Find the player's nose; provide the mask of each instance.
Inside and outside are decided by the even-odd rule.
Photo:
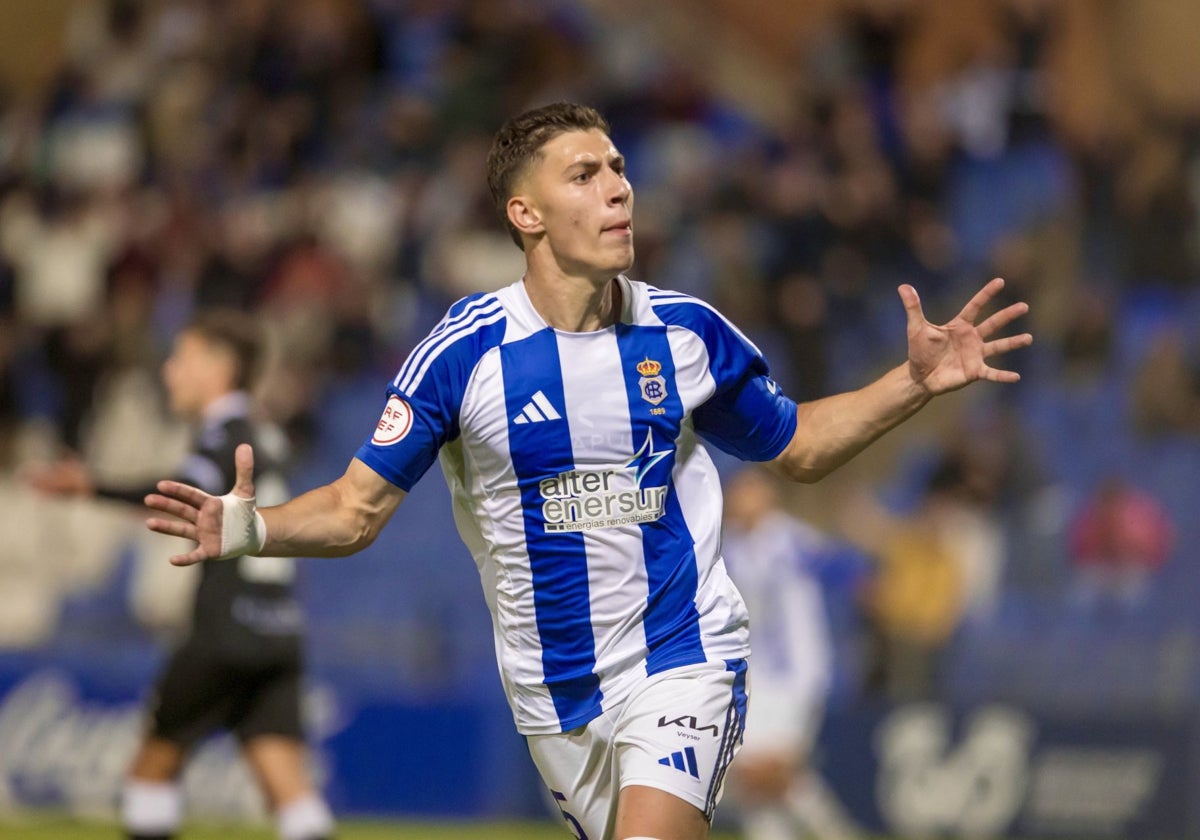
[[[632,193],[632,187],[625,177],[614,173],[610,173],[609,200],[610,204],[618,205],[626,202]]]

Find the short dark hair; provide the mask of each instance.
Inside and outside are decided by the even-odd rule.
[[[263,347],[258,321],[249,314],[240,310],[220,308],[209,308],[198,311],[185,328],[195,333],[211,344],[225,348],[231,352],[235,362],[234,387],[243,390],[250,388],[259,374]]]
[[[597,129],[607,134],[611,131],[607,122],[599,112],[589,106],[565,102],[558,102],[527,111],[506,121],[496,134],[487,157],[487,176],[489,189],[499,215],[517,246],[524,249],[520,234],[507,218],[507,203],[513,192],[513,185],[535,159],[544,145],[558,135],[569,131]]]

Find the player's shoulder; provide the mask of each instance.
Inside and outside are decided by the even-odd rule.
[[[630,281],[635,301],[635,312],[639,301],[643,301],[644,311],[652,312],[652,318],[666,325],[687,329],[708,343],[734,337],[749,346],[754,346],[748,337],[713,305],[699,297],[685,292],[655,287],[647,284]]]
[[[474,316],[478,316],[485,310],[490,308],[500,300],[497,292],[477,292],[460,298],[449,306],[442,320],[436,329],[445,327],[449,322],[468,320]]]
[[[419,386],[431,369],[438,365],[468,370],[488,349],[502,342],[507,311],[497,292],[482,292],[466,296],[454,302],[443,317],[424,339],[415,346],[393,380],[393,386],[401,392],[410,393]]]
[[[690,324],[713,323],[729,324],[728,320],[710,303],[694,295],[676,290],[659,288],[648,284],[630,281],[630,285],[636,303],[639,299],[659,318],[665,322],[686,326]]]
[[[451,304],[444,315],[421,344],[426,345],[432,341],[444,346],[454,345],[485,332],[487,327],[503,322],[506,316],[506,311],[499,292],[479,292],[461,298]]]
[[[707,311],[716,312],[715,308],[700,298],[688,293],[668,288],[662,288],[646,283],[627,279],[628,286],[636,300],[640,298],[649,306],[657,310],[661,308],[674,306],[695,307]]]

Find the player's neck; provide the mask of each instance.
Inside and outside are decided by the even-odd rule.
[[[525,277],[525,290],[535,310],[550,327],[569,332],[588,332],[607,328],[619,321],[622,304],[620,285],[613,276],[598,278],[573,276],[560,272],[534,271],[532,265]]]

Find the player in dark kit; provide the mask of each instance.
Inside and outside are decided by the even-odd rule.
[[[194,600],[191,632],[171,658],[155,689],[147,732],[129,770],[122,800],[121,819],[130,840],[165,840],[176,835],[184,810],[179,781],[188,753],[204,737],[222,727],[234,733],[277,821],[278,835],[284,840],[322,840],[333,835],[332,815],[310,780],[300,709],[302,673],[302,615],[293,590],[294,561],[289,558],[244,556],[204,565]],[[234,451],[240,443],[252,443],[265,469],[258,482],[258,495],[281,503],[287,494],[281,471],[282,440],[275,430],[252,421],[247,391],[260,355],[253,322],[241,313],[210,311],[199,315],[178,337],[162,372],[174,413],[198,424],[191,452],[179,470],[180,479],[218,493],[235,480]],[[32,481],[40,490],[61,494],[84,494],[139,504],[152,488],[118,488],[98,486],[78,461],[65,461],[33,474]]]

